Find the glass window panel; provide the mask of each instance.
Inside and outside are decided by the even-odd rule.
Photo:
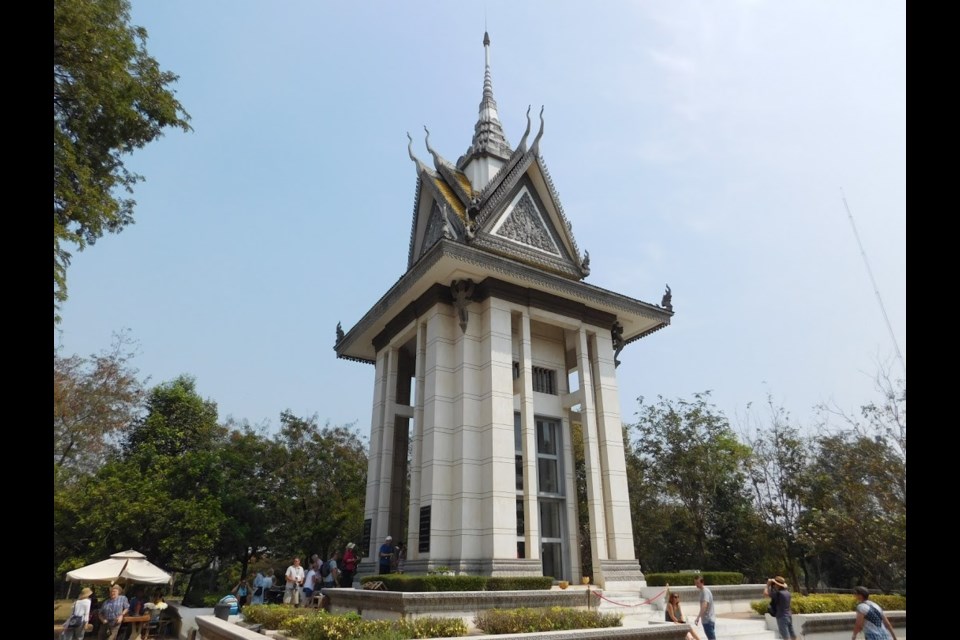
[[[556,430],[556,423],[551,422],[537,421],[537,445],[539,454],[557,455]]]
[[[562,552],[560,543],[550,542],[545,542],[542,546],[542,553],[543,575],[553,577],[557,580],[564,580],[564,572],[562,560]]]
[[[555,494],[560,493],[557,465],[557,461],[549,459],[538,459],[539,476],[539,493],[550,493]]]
[[[523,537],[525,533],[525,527],[524,512],[523,501],[519,499],[516,502],[517,537]]]
[[[542,538],[561,538],[560,504],[558,501],[542,500],[540,503],[541,527],[541,534]]]
[[[523,460],[522,456],[518,455],[515,458],[515,462],[516,490],[523,491]]]
[[[520,414],[515,412],[514,417],[514,424],[515,446],[515,450],[518,454],[522,452],[522,444],[521,421]]]

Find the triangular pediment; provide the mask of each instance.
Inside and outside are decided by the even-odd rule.
[[[441,238],[456,240],[463,240],[465,209],[451,188],[439,174],[422,170],[418,179],[414,209],[413,225],[408,260],[408,269]]]
[[[540,159],[531,155],[516,164],[512,175],[505,175],[496,192],[490,193],[477,216],[478,231],[473,243],[484,248],[540,268],[578,279],[586,275],[570,226],[563,213],[549,178],[545,176]]]
[[[543,252],[559,258],[564,256],[562,252],[553,226],[545,217],[528,188],[522,186],[500,216],[493,224],[490,230],[491,234],[530,249]]]

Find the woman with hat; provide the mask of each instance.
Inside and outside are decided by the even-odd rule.
[[[90,617],[90,609],[91,603],[89,599],[93,592],[89,587],[84,587],[80,592],[78,598],[74,603],[72,612],[66,623],[63,631],[61,635],[61,640],[82,640]],[[80,616],[79,624],[75,616]],[[76,623],[72,626],[69,626],[71,622]]]
[[[775,616],[780,637],[786,640],[798,640],[792,623],[791,596],[784,578],[777,575],[775,578],[768,580],[763,595],[771,597],[770,607],[774,611],[770,614]]]
[[[354,577],[356,572],[359,559],[355,550],[356,546],[353,542],[349,542],[346,546],[342,559],[342,565],[340,585],[343,588],[352,588]]]

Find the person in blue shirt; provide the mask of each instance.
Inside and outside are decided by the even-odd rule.
[[[387,535],[384,544],[380,545],[378,557],[379,574],[390,574],[392,571],[393,561],[395,550],[392,540],[392,536]]]
[[[126,596],[122,595],[120,585],[115,584],[110,587],[110,598],[103,602],[98,610],[98,616],[101,623],[98,633],[98,640],[116,640],[119,631],[125,615],[127,615],[129,608],[129,602]]]

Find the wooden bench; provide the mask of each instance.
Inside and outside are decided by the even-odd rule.
[[[363,584],[363,589],[368,590],[388,590],[382,581],[370,581]]]
[[[63,623],[54,624],[54,640],[59,640],[60,636],[63,631]],[[85,628],[85,634],[93,632],[93,624],[88,623]]]

